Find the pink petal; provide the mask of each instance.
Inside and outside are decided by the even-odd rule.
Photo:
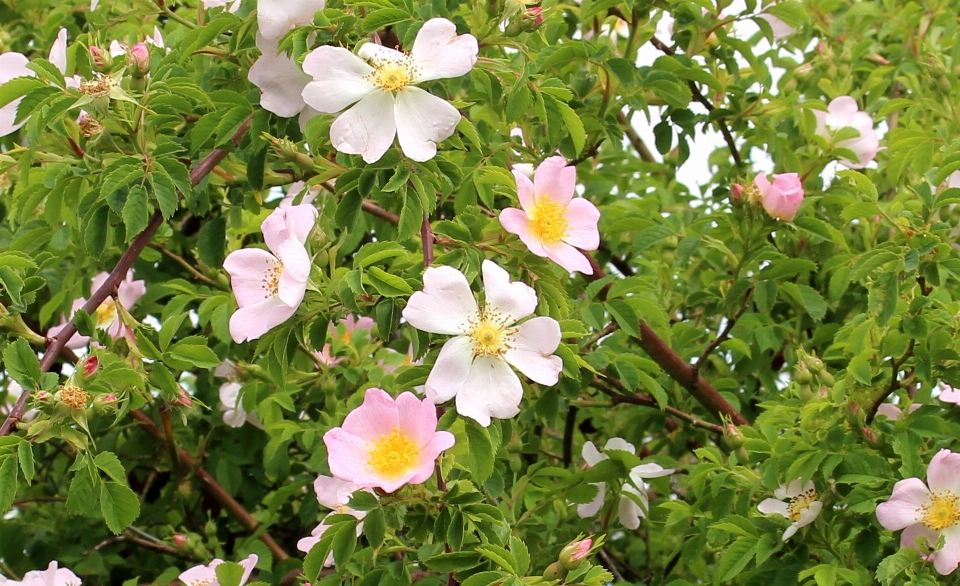
[[[901,534],[900,547],[910,547],[922,552],[917,545],[917,539],[922,536],[925,537],[930,545],[934,545],[937,541],[939,537],[939,533],[928,528],[922,524],[919,523],[905,528]]]
[[[534,185],[528,176],[519,171],[514,168],[513,173],[516,182],[519,201],[522,207],[525,212],[534,209],[536,204],[536,197],[534,193]]]
[[[393,143],[397,130],[394,113],[395,99],[392,93],[378,90],[368,94],[355,105],[340,115],[331,125],[330,134],[332,144],[338,151],[350,154],[362,155],[364,161],[369,164],[378,161]]]
[[[372,441],[399,428],[400,424],[397,405],[392,397],[384,391],[376,387],[367,389],[362,404],[347,415],[342,426],[345,432],[353,435],[365,441]]]
[[[888,530],[895,531],[899,530],[919,522],[922,516],[918,511],[928,500],[929,490],[919,478],[909,478],[897,482],[888,501],[877,506],[876,515],[881,525]]]
[[[948,387],[941,392],[938,398],[941,402],[945,402],[949,403],[960,404],[960,391],[955,390],[952,388]]]
[[[366,441],[346,432],[340,427],[330,429],[324,434],[323,439],[328,451],[328,465],[333,476],[342,480],[353,482],[364,487],[375,487],[380,486],[380,479],[372,475],[368,465],[369,457],[369,450]]]
[[[471,341],[466,336],[457,336],[447,341],[441,349],[440,353],[426,381],[425,388],[427,398],[436,404],[444,403],[455,396],[468,378],[474,358]]]
[[[877,410],[877,414],[886,416],[889,420],[893,421],[898,420],[901,414],[901,410],[897,406],[890,403],[883,403]]]
[[[366,78],[374,71],[372,67],[348,50],[343,48],[324,45],[314,50],[305,57],[302,66],[304,72],[313,77],[314,81],[307,84],[302,91],[302,96],[306,104],[322,113],[336,113],[359,101],[378,88]]]
[[[433,18],[425,23],[418,32],[411,51],[411,55],[418,70],[416,83],[431,80],[458,77],[469,73],[477,61],[478,47],[477,39],[469,34],[456,36],[456,26],[445,18]]]
[[[560,204],[568,203],[574,195],[576,184],[576,168],[572,166],[566,166],[566,160],[561,156],[555,156],[544,160],[536,170],[534,178],[534,190],[537,198],[548,197]]]
[[[834,129],[838,129],[852,125],[854,114],[860,110],[855,99],[849,96],[842,96],[836,98],[829,103],[828,110],[827,125]]]
[[[305,294],[307,282],[311,267],[310,258],[302,244],[290,238],[281,246],[280,253],[283,267],[278,284],[278,297],[286,304],[295,308],[299,306]]]
[[[468,322],[477,315],[478,310],[475,298],[463,273],[452,267],[442,266],[427,268],[423,275],[424,289],[412,295],[402,313],[403,317],[415,328],[432,333],[454,335],[463,334],[468,326]]]
[[[137,302],[146,292],[146,285],[144,280],[134,280],[132,270],[128,271],[125,279],[121,281],[118,287],[118,298],[121,305],[128,310],[132,308]]]
[[[580,272],[587,275],[593,275],[593,268],[585,254],[581,252],[576,248],[562,241],[544,247],[549,258],[558,264],[568,272]]]
[[[485,259],[482,263],[482,269],[486,306],[500,314],[508,325],[513,323],[533,313],[537,305],[537,296],[535,291],[527,285],[521,282],[511,282],[509,273],[495,263]]]
[[[945,539],[945,543],[942,549],[938,550],[934,557],[934,566],[938,573],[942,575],[948,575],[955,571],[960,563],[960,525],[956,524],[943,530],[942,533]]]
[[[403,392],[397,398],[395,403],[400,427],[417,446],[421,448],[431,441],[437,429],[437,416],[435,404],[429,399],[420,399],[410,392]]]
[[[268,331],[288,320],[295,313],[297,308],[288,306],[276,298],[270,298],[259,303],[240,308],[230,317],[229,328],[233,340],[238,343],[259,338]]]
[[[522,387],[519,379],[506,362],[498,358],[479,357],[475,359],[467,379],[457,393],[456,402],[457,411],[461,416],[470,417],[485,427],[489,426],[491,417],[507,419],[519,414],[519,404],[523,397]]]
[[[248,248],[231,252],[224,261],[223,267],[231,275],[231,286],[240,308],[261,303],[272,298],[265,284],[267,272],[273,270],[279,260],[265,250],[257,248]]]
[[[531,228],[532,224],[525,212],[516,208],[507,208],[501,211],[499,218],[501,224],[507,232],[518,235],[522,241],[533,254],[543,257],[548,256],[539,237],[532,232]]]
[[[954,453],[946,449],[941,449],[933,458],[929,465],[927,473],[927,484],[932,492],[950,491],[956,495],[960,495],[960,453]]]
[[[566,215],[568,223],[568,232],[564,239],[565,242],[583,250],[595,250],[599,247],[600,239],[597,225],[600,217],[600,211],[593,203],[583,197],[576,197],[571,200],[567,208]]]
[[[360,487],[352,483],[328,476],[323,475],[319,475],[314,483],[315,492],[319,503],[327,508],[334,509],[339,505],[346,504],[349,500],[342,502],[339,497],[341,488],[346,487],[353,487],[354,491]]]
[[[92,279],[91,284],[91,292],[94,292],[100,289],[106,282],[109,277],[109,273],[105,272],[100,272]],[[132,271],[128,272],[128,277],[132,276]]]
[[[437,154],[437,144],[453,134],[461,118],[460,112],[450,103],[415,86],[408,86],[396,93],[395,117],[397,138],[404,155],[415,161],[422,162],[432,159]]]
[[[563,365],[561,358],[552,354],[560,344],[561,332],[558,322],[552,318],[541,316],[529,320],[520,325],[514,339],[512,347],[504,354],[503,358],[529,378],[541,384],[548,385],[556,384]]]
[[[416,484],[420,484],[427,481],[433,474],[435,470],[435,463],[440,454],[444,451],[452,447],[455,443],[455,437],[452,433],[445,431],[437,431],[429,441],[420,450],[420,456],[421,460],[418,467],[412,471],[411,476],[405,483]]]

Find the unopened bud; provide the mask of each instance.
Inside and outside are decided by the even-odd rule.
[[[176,534],[171,537],[173,541],[178,547],[183,548],[187,543],[187,537],[180,534]]]
[[[51,399],[51,394],[46,391],[38,391],[34,396],[34,400],[41,402],[47,402]]]
[[[127,55],[128,61],[133,73],[134,77],[143,77],[149,72],[150,66],[150,61],[149,50],[145,42],[138,42],[130,48]]]
[[[546,580],[562,580],[567,575],[568,571],[562,566],[560,562],[554,562],[547,567],[543,574],[543,578]]]
[[[85,377],[89,377],[96,373],[99,367],[99,361],[98,357],[94,356],[89,356],[81,361],[80,365],[80,369],[83,373]]]
[[[742,433],[735,425],[728,423],[723,428],[724,432],[723,439],[724,444],[731,450],[735,450],[743,446],[745,439]]]
[[[740,184],[736,183],[731,186],[731,195],[733,203],[739,203],[741,199],[744,190],[744,186]]]
[[[94,70],[105,73],[109,72],[113,64],[113,58],[109,51],[97,46],[90,46],[89,51],[92,66]]]
[[[813,373],[819,373],[824,369],[824,364],[822,360],[815,356],[810,355],[805,357],[805,362],[809,368]]]
[[[171,401],[171,404],[178,406],[188,407],[192,407],[193,403],[191,397],[185,390],[181,388],[179,394],[175,399]]]
[[[861,430],[866,440],[868,445],[875,448],[879,446],[879,442],[877,437],[872,430],[868,427],[864,426]]]
[[[562,549],[559,556],[559,562],[563,568],[569,571],[577,568],[581,565],[588,555],[593,543],[592,539],[589,538],[581,540],[573,541]]]

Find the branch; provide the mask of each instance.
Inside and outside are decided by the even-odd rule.
[[[221,285],[212,279],[208,277],[194,267],[182,257],[176,254],[162,246],[154,243],[149,243],[148,246],[160,252],[184,268],[196,279],[200,280],[209,285],[219,289],[224,289]]]
[[[697,376],[702,365],[716,348],[726,340],[737,321],[745,312],[749,306],[750,293],[748,293],[743,305],[736,315],[728,320],[726,325],[714,341],[709,344],[692,367],[693,375]]]
[[[373,201],[366,199],[364,199],[361,206],[363,210],[388,222],[395,225],[399,225],[400,218],[398,215],[392,212],[385,210]]]
[[[94,313],[103,301],[115,291],[136,259],[164,221],[162,214],[158,209],[150,219],[145,229],[131,242],[130,246],[121,257],[116,266],[98,290],[93,292],[87,302],[82,308],[86,313]],[[76,331],[76,325],[72,316],[57,335],[50,340],[40,364],[41,372],[48,372],[68,341]],[[227,156],[228,151],[223,149],[215,149],[190,171],[191,186],[195,186]],[[25,388],[10,413],[0,428],[0,437],[9,435],[12,429],[21,419],[24,413],[26,402],[34,390]],[[252,121],[251,117],[238,129],[231,139],[234,143],[238,143],[250,128]],[[178,199],[184,195],[178,191]]]
[[[614,404],[630,404],[660,409],[659,403],[653,397],[639,393],[631,393],[616,379],[609,378],[605,381],[595,375],[593,385],[600,391],[609,396]],[[695,416],[668,405],[662,410],[670,416],[688,423],[693,426],[710,431],[717,434],[723,435],[723,426],[707,422]],[[612,387],[617,388],[615,392]]]
[[[430,224],[429,216],[425,212],[421,229],[421,237],[423,249],[423,264],[425,268],[430,266],[434,260],[434,249],[435,237]]]
[[[868,425],[873,421],[880,407],[891,394],[901,387],[899,379],[899,372],[904,363],[914,354],[915,339],[911,337],[908,348],[901,358],[891,361],[892,373],[892,378],[890,383],[883,393],[874,400],[869,409],[866,416],[865,421]]]
[[[623,128],[628,140],[637,152],[642,160],[649,163],[657,163],[651,152],[636,132],[627,118],[622,112],[617,112],[617,119]]]
[[[257,533],[261,526],[240,503],[238,503],[203,467],[197,467],[194,474],[201,482],[205,491],[221,504],[226,509],[251,533]],[[139,422],[148,434],[159,440],[164,440],[164,432],[141,410],[131,410],[130,415]],[[265,530],[259,536],[277,560],[284,560],[290,557]],[[196,466],[196,462],[192,455],[182,448],[177,448],[177,453],[181,462],[188,468],[192,469]]]

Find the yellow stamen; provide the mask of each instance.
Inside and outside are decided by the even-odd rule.
[[[108,298],[100,304],[96,311],[96,324],[99,329],[107,329],[117,320],[117,309],[113,300]]]
[[[512,347],[514,329],[507,327],[506,318],[486,305],[480,312],[476,319],[469,323],[466,336],[473,342],[473,352],[476,357],[490,357],[501,356]]]
[[[419,449],[413,441],[404,431],[395,428],[388,435],[381,435],[379,439],[375,440],[370,447],[368,465],[379,475],[388,479],[397,478],[409,472],[412,467],[416,465],[419,459]]]
[[[82,409],[87,406],[90,396],[87,392],[74,385],[66,385],[60,387],[59,398],[62,403],[73,409]]]
[[[569,231],[569,225],[566,215],[567,205],[557,203],[548,197],[540,197],[531,213],[534,232],[544,244],[555,244],[567,236]]]
[[[399,58],[383,60],[375,60],[371,64],[374,68],[368,79],[377,86],[388,91],[398,91],[413,83],[418,71],[409,55],[405,55]]]
[[[107,76],[99,76],[96,78],[91,80],[81,81],[79,89],[81,93],[93,97],[98,97],[103,96],[109,93],[113,86],[113,81],[111,77]]]
[[[960,520],[960,498],[951,491],[947,490],[930,494],[929,500],[917,510],[923,515],[921,522],[924,526],[936,531],[940,531],[953,526]]]
[[[267,299],[274,297],[278,297],[279,293],[279,283],[283,270],[284,266],[282,262],[275,259],[273,267],[268,269],[264,275],[264,280],[262,286],[265,292],[264,298]]]
[[[818,496],[815,490],[811,489],[792,498],[788,504],[788,511],[790,520],[795,522],[800,520],[802,511],[808,509],[812,503],[818,499]]]

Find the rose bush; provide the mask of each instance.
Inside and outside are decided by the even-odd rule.
[[[952,584],[960,561],[960,392],[960,153],[956,46],[960,24],[954,1],[698,0],[402,2],[398,0],[69,0],[0,5],[0,584],[350,584],[501,585],[536,584]]]

